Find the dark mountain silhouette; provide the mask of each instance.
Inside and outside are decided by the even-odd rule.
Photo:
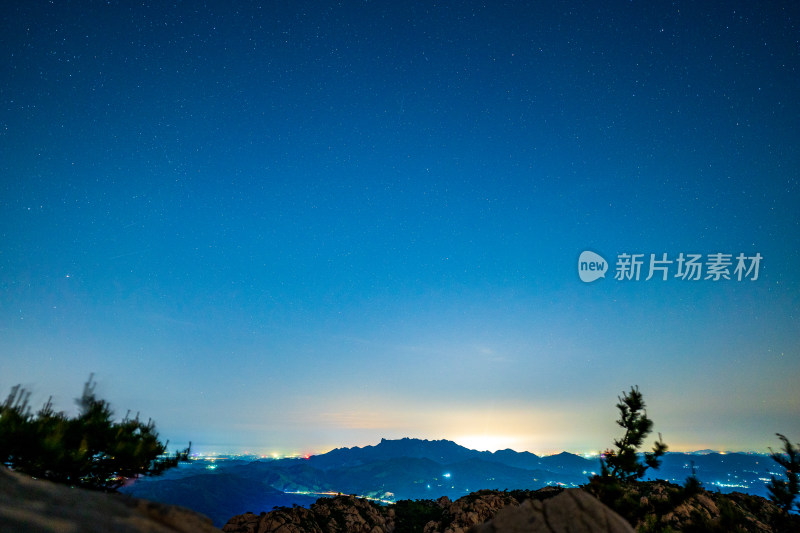
[[[223,473],[210,473],[189,476],[184,478],[147,481],[135,484],[124,491],[133,496],[172,505],[177,505],[198,511],[212,519],[215,526],[220,527],[232,516],[250,511],[268,511],[277,506],[310,505],[318,498],[298,495],[289,495],[268,485],[260,480]]]
[[[664,456],[662,465],[659,470],[650,474],[649,478],[659,478],[680,482],[691,474],[693,464],[697,477],[702,480],[708,485],[714,485],[725,493],[735,490],[766,497],[767,493],[764,483],[758,483],[758,478],[770,478],[770,471],[775,471],[775,462],[767,455],[748,453],[723,453],[714,452],[700,455],[683,453],[669,453]]]
[[[314,467],[322,469],[337,468],[402,457],[415,458],[425,458],[440,464],[449,464],[473,458],[523,469],[534,469],[542,467],[541,458],[531,452],[519,452],[509,449],[493,452],[472,450],[447,440],[428,440],[404,438],[396,440],[382,439],[379,444],[362,447],[342,448],[335,449],[327,453],[311,457],[309,461]],[[559,456],[570,456],[579,460],[585,460],[572,454],[564,453]]]
[[[555,455],[541,457],[541,467],[547,470],[558,472],[565,471],[582,473],[584,471],[590,472],[595,471],[599,473],[600,469],[599,458],[589,459],[573,454],[566,452],[562,452]]]
[[[518,468],[533,470],[542,467],[541,457],[529,452],[518,452],[508,449],[492,452],[482,452],[481,458],[485,460],[491,461]],[[492,458],[487,459],[486,454]]]
[[[357,466],[332,469],[328,471],[328,478],[332,485],[343,487],[338,490],[346,494],[356,494],[379,498],[383,498],[387,492],[398,497],[420,498],[431,495],[431,491],[427,488],[430,484],[438,488],[441,484],[436,479],[442,479],[443,469],[442,465],[426,458],[399,457],[385,460],[381,460]]]
[[[442,464],[446,464],[478,456],[484,453],[469,449],[447,440],[436,440],[432,441],[418,439],[405,438],[397,440],[382,439],[378,445],[361,447],[335,449],[325,454],[313,456],[309,459],[312,465],[320,469],[337,468],[402,457],[415,458],[424,458]]]

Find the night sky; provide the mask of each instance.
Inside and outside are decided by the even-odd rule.
[[[800,4],[793,2],[382,2],[69,2],[4,2],[0,8],[0,395],[18,382],[32,390],[35,407],[52,395],[57,408],[71,412],[90,372],[120,417],[129,409],[155,420],[162,437],[177,447],[193,440],[195,450],[311,453],[398,437],[445,438],[478,449],[587,452],[603,449],[619,434],[615,404],[622,391],[639,384],[656,427],[672,450],[763,450],[780,445],[775,432],[800,439]],[[579,278],[578,257],[589,250],[607,260],[607,276],[587,284]],[[643,254],[641,279],[614,279],[622,254]],[[701,279],[678,277],[679,255],[700,254]],[[706,279],[712,255],[730,254],[729,279]],[[759,269],[737,279],[738,255],[760,258]],[[674,262],[647,281],[651,254]]]

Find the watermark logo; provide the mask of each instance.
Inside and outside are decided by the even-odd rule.
[[[588,283],[592,282],[600,278],[604,278],[608,268],[608,264],[603,257],[598,254],[591,251],[583,251],[580,255],[578,263],[578,271],[581,281]]]
[[[763,256],[759,253],[751,255],[718,252],[705,255],[697,253],[680,253],[676,256],[665,253],[618,253],[612,278],[617,281],[641,281],[677,279],[684,281],[698,281],[702,280],[719,281],[757,281]],[[609,268],[608,264],[602,256],[590,251],[583,251],[579,258],[578,270],[581,281],[588,283],[605,276]]]

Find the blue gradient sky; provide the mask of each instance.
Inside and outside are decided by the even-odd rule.
[[[316,452],[397,437],[446,438],[481,449],[512,448],[537,452],[600,450],[617,435],[615,398],[634,383],[641,386],[656,428],[673,449],[764,449],[778,445],[774,432],[800,438],[800,185],[800,6],[779,2],[551,2],[547,3],[319,2],[175,2],[58,2],[24,2],[0,10],[0,389],[21,383],[33,390],[36,404],[52,393],[56,406],[69,411],[90,372],[120,415],[130,408],[152,418],[171,443],[284,452]],[[614,263],[619,253],[759,253],[764,257],[757,281],[616,281],[612,275],[587,285],[578,279],[577,257],[588,248]]]

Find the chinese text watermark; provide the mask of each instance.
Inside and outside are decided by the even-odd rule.
[[[728,280],[741,281],[745,280],[754,281],[758,280],[760,267],[763,257],[759,252],[749,256],[739,252],[734,258],[734,254],[720,252],[707,254],[681,253],[676,256],[670,256],[666,253],[654,254],[621,253],[616,256],[614,279],[618,281],[648,281],[652,279],[666,281],[671,278],[686,281],[695,281],[706,280],[715,281]],[[588,283],[605,276],[609,267],[604,258],[595,252],[583,251],[579,258],[578,270],[580,279]]]

